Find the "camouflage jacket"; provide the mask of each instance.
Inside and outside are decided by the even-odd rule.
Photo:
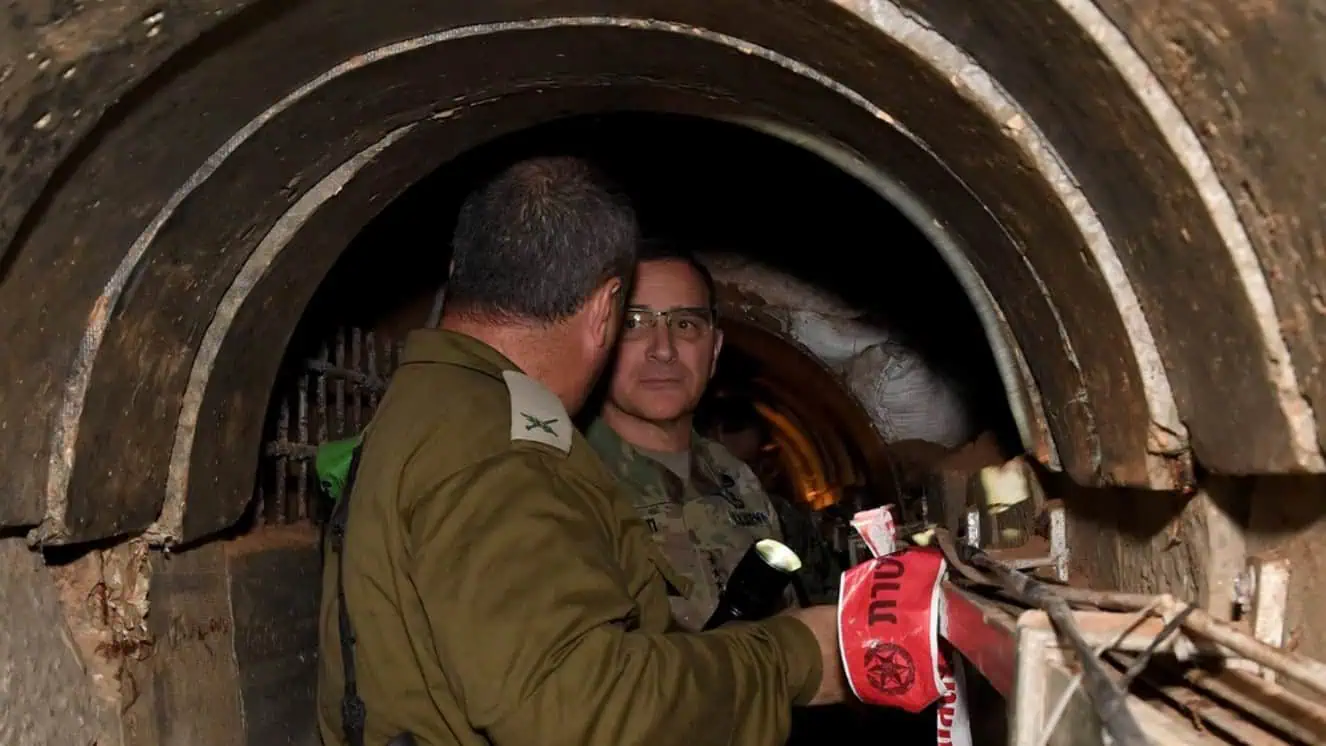
[[[618,476],[632,502],[673,568],[692,582],[691,592],[684,598],[670,597],[674,619],[685,629],[699,630],[711,614],[731,571],[753,542],[766,538],[782,539],[780,522],[772,502],[752,470],[718,443],[693,434],[690,479],[683,481],[667,467],[628,444],[600,419],[588,428],[587,439],[611,472]]]

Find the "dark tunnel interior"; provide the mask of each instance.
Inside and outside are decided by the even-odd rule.
[[[617,113],[564,119],[498,139],[445,165],[390,203],[353,240],[312,299],[290,343],[268,410],[254,502],[244,521],[227,534],[234,536],[323,519],[329,505],[319,494],[299,447],[352,434],[369,419],[376,396],[352,380],[326,384],[334,367],[386,382],[395,349],[409,330],[427,324],[449,261],[448,243],[460,201],[468,190],[506,163],[527,155],[556,153],[586,156],[609,173],[635,201],[645,235],[751,258],[838,297],[923,355],[929,364],[959,383],[977,432],[993,432],[1009,451],[1016,448],[1017,437],[989,348],[973,308],[938,252],[896,208],[859,182],[803,149],[735,125],[687,116]],[[753,349],[748,331],[730,335],[710,392],[738,392],[758,400],[771,395],[754,382],[769,377],[770,360],[783,362],[785,386],[795,391],[842,387],[815,369],[806,352],[774,339],[783,359]],[[793,743],[828,743],[885,728],[933,739],[933,711],[916,716],[845,707],[800,714]],[[832,413],[801,419],[783,409],[828,463],[834,450],[852,452],[842,457],[869,473],[856,433]],[[846,523],[831,509],[829,518],[816,517],[820,552],[806,558],[815,573],[838,573],[844,559],[824,538],[831,522]],[[795,486],[786,473],[752,464],[771,494],[796,494]],[[852,257],[852,273],[825,257]],[[702,428],[707,424],[710,398],[697,415]],[[895,502],[893,495],[875,495],[872,502]],[[873,485],[881,492],[893,492],[899,485]]]
[[[609,172],[634,198],[645,235],[680,239],[695,246],[747,255],[834,293],[920,351],[934,365],[964,382],[980,421],[1006,428],[1006,405],[991,355],[974,310],[939,254],[908,219],[864,185],[812,154],[793,145],[733,124],[682,115],[625,112],[563,119],[509,135],[469,152],[428,176],[386,207],[352,242],[314,297],[292,347],[300,345],[300,336],[328,323],[371,328],[433,293],[446,270],[450,234],[462,195],[501,164],[527,154],[558,152],[587,156]],[[826,257],[852,257],[850,272]]]
[[[839,297],[960,384],[975,429],[1001,458],[1020,452],[1057,478],[1077,585],[1229,604],[1228,587],[1249,557],[1282,556],[1296,565],[1286,621],[1299,652],[1321,658],[1326,639],[1311,623],[1319,596],[1326,346],[1319,197],[1323,111],[1319,67],[1282,62],[1319,59],[1324,25],[1312,3],[1033,2],[1005,5],[949,0],[760,3],[753,0],[506,0],[496,3],[227,0],[18,3],[8,10],[0,121],[0,309],[5,385],[0,387],[0,535],[5,535],[14,648],[41,661],[14,677],[12,713],[43,743],[312,745],[323,500],[310,471],[317,444],[362,428],[389,380],[403,333],[427,321],[447,263],[447,240],[460,195],[506,160],[551,150],[589,155],[628,187],[650,234],[749,258]],[[799,339],[779,339],[744,317],[726,320],[730,340],[714,390],[748,393],[804,440],[829,486],[865,486],[814,514],[907,497],[901,443],[884,443],[861,406]],[[933,739],[935,712],[911,716],[843,709],[802,722],[798,743]],[[978,744],[1003,741],[990,687],[972,694]],[[779,430],[772,483],[802,491],[785,458],[788,430]],[[30,589],[49,598],[26,609]]]
[[[287,404],[308,377],[307,360],[389,367],[392,347],[430,318],[449,260],[449,241],[459,203],[467,191],[504,164],[527,155],[556,153],[586,156],[610,174],[635,202],[645,236],[679,241],[695,248],[747,257],[826,292],[863,312],[861,319],[889,331],[890,336],[919,352],[930,366],[957,384],[977,433],[992,433],[1006,454],[1019,450],[1017,434],[989,347],[974,309],[939,253],[906,217],[867,186],[799,147],[734,124],[688,116],[621,112],[561,119],[494,140],[446,164],[391,202],[354,238],[311,300],[289,345],[269,408],[258,478],[259,492],[281,491],[283,508],[268,498],[264,510],[292,518],[319,512],[313,488],[299,483],[288,497],[281,442],[296,441],[301,415]],[[751,383],[771,364],[730,343],[723,353],[711,392],[751,392]],[[319,424],[317,412],[305,416],[305,442],[346,435],[366,423],[372,402],[354,400]],[[823,432],[852,449],[853,435],[829,418],[800,427]],[[789,388],[815,388],[793,375]],[[338,331],[344,335],[341,352],[335,350]],[[304,397],[327,402],[327,392]],[[832,259],[851,258],[850,266]],[[367,360],[370,345],[377,359]]]

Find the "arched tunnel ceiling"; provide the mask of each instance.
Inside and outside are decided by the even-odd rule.
[[[844,488],[871,487],[880,501],[897,501],[900,488],[896,464],[867,412],[834,372],[807,349],[788,337],[777,327],[770,328],[768,320],[745,308],[724,301],[721,306],[726,355],[730,357],[734,349],[745,360],[755,363],[755,370],[742,372],[753,377],[742,381],[756,397],[805,432],[799,434],[811,443],[825,470],[825,487],[837,499],[841,499]]]
[[[509,131],[567,113],[616,109],[662,110],[777,123],[874,165],[927,207],[989,290],[1036,387],[1065,471],[1080,481],[1173,488],[1191,483],[1189,445],[1207,468],[1234,473],[1321,471],[1322,374],[1321,225],[1311,188],[1323,179],[1287,148],[1315,148],[1325,112],[1304,73],[1282,71],[1270,49],[1320,55],[1324,23],[1303,7],[1252,7],[1233,0],[1183,4],[1202,24],[1190,27],[1162,2],[1104,5],[1170,87],[1160,88],[1108,18],[1083,0],[992,5],[951,0],[769,3],[587,0],[413,3],[128,1],[44,13],[22,2],[8,6],[11,59],[1,76],[0,245],[0,325],[6,344],[0,406],[0,525],[42,525],[37,537],[57,543],[152,528],[163,540],[201,536],[236,520],[248,497],[263,408],[285,340],[318,282],[355,230],[409,184],[464,149]],[[1229,76],[1266,83],[1280,98],[1244,89],[1232,112],[1209,108]],[[871,257],[825,255],[850,272]],[[1211,68],[1204,82],[1191,82],[1182,61]],[[1257,44],[1248,50],[1226,39],[1236,34]]]

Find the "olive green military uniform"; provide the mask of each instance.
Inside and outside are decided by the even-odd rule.
[[[752,544],[763,538],[782,539],[778,515],[770,499],[752,470],[717,442],[693,434],[689,451],[678,454],[652,454],[626,442],[602,420],[598,420],[587,430],[587,438],[607,467],[627,486],[630,498],[668,562],[692,584],[691,594],[669,598],[675,620],[684,628],[698,631],[716,608],[718,598],[735,566]]]
[[[819,648],[807,627],[788,616],[695,635],[672,631],[667,594],[689,591],[688,583],[670,568],[613,478],[572,425],[558,398],[489,347],[462,335],[429,329],[411,334],[400,366],[369,428],[350,506],[344,558],[346,602],[357,640],[355,656],[359,689],[367,709],[367,745],[378,746],[401,731],[413,732],[421,746],[497,744],[501,746],[781,745],[788,732],[791,704],[812,697],[820,678]],[[318,720],[325,745],[343,744],[339,704],[343,686],[336,610],[335,561],[329,561],[323,579]]]

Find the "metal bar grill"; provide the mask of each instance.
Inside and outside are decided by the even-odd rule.
[[[313,462],[318,447],[326,442],[352,436],[369,422],[401,357],[402,342],[356,328],[338,329],[322,347],[317,356],[301,362],[281,377],[282,384],[268,430],[271,438],[264,443],[255,497],[257,523],[272,525],[324,520],[329,508],[318,487]]]

